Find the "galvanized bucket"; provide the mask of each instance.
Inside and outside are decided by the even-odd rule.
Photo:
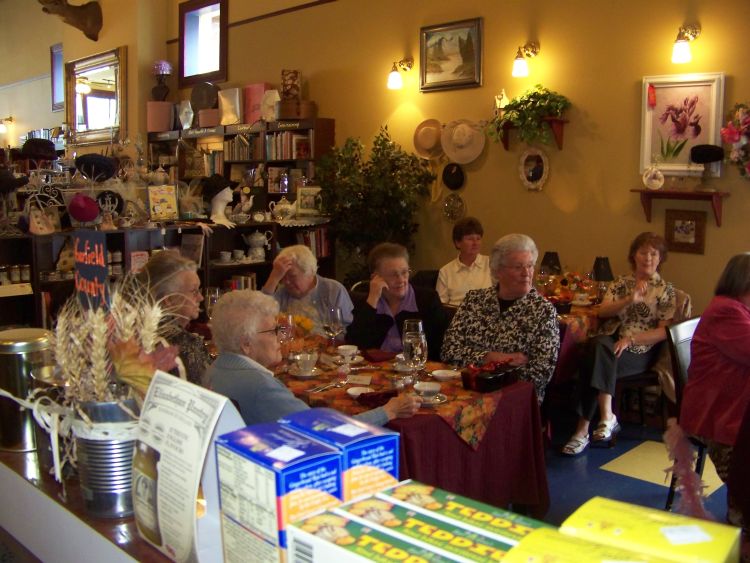
[[[135,425],[131,424],[133,430],[128,430],[128,424],[123,424],[124,430],[112,425],[114,439],[101,439],[103,436],[91,437],[76,436],[76,446],[80,484],[87,512],[96,517],[109,518],[127,517],[133,514],[132,489],[132,462],[135,445]],[[85,403],[80,406],[97,428],[97,423],[134,423],[132,417],[115,402],[101,402],[97,403]],[[126,407],[137,414],[137,406],[134,399],[122,402]],[[102,434],[96,430],[95,434]]]

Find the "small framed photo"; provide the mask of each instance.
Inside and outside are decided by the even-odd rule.
[[[420,31],[420,91],[425,92],[482,86],[482,17],[437,25],[422,27]]]
[[[698,254],[704,255],[706,223],[707,213],[700,211],[692,211],[668,209],[665,212],[665,237],[669,251]]]
[[[150,219],[154,221],[175,220],[179,218],[175,187],[174,185],[163,185],[159,186],[148,186],[149,211]]]
[[[320,196],[321,188],[316,186],[317,187],[299,187],[297,190],[297,216],[315,216],[320,215],[321,195]]]
[[[698,73],[693,74],[644,76],[642,84],[642,119],[640,173],[644,172],[658,159],[661,172],[666,175],[701,175],[703,167],[690,162],[691,147],[703,144],[721,145],[720,130],[722,124],[724,85],[724,73]],[[710,164],[711,176],[718,177],[720,173],[720,162]]]

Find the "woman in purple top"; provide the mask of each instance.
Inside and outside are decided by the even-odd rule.
[[[432,288],[414,287],[409,282],[409,255],[407,249],[401,245],[392,243],[380,243],[368,254],[368,265],[371,276],[367,295],[354,295],[353,320],[347,331],[346,341],[365,349],[376,348],[389,352],[402,352],[401,339],[404,319],[421,319],[427,340],[429,359],[439,360],[443,337],[448,324],[448,318],[436,291]]]

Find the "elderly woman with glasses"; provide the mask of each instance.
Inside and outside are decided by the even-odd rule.
[[[446,334],[442,350],[442,361],[462,365],[501,362],[520,367],[519,377],[534,384],[538,401],[542,403],[546,386],[554,372],[559,346],[559,330],[555,307],[533,289],[534,269],[538,254],[537,247],[531,238],[522,234],[509,234],[495,242],[490,259],[490,268],[495,282],[493,287],[468,291]]]
[[[279,305],[273,298],[257,291],[241,290],[227,293],[219,299],[213,311],[212,324],[213,336],[219,355],[208,371],[208,379],[213,390],[231,399],[237,404],[244,421],[247,425],[274,421],[288,414],[309,408],[307,404],[296,398],[274,375],[270,368],[281,362],[281,349],[277,338]],[[393,398],[383,406],[360,414],[354,417],[371,424],[382,425],[394,418],[413,416],[421,405],[419,399],[413,395],[404,394]]]
[[[262,289],[263,293],[273,296],[279,304],[281,310],[287,313],[304,316],[313,320],[313,334],[326,335],[323,326],[331,308],[340,308],[345,327],[351,323],[353,304],[344,286],[337,281],[317,275],[317,261],[310,248],[304,245],[294,245],[282,249],[274,260],[273,267],[268,279]]]
[[[162,305],[176,321],[174,329],[168,337],[169,343],[179,348],[179,355],[185,366],[188,381],[200,385],[205,385],[204,374],[211,360],[202,336],[187,331],[188,323],[198,318],[203,297],[200,290],[200,279],[197,273],[197,264],[173,251],[162,251],[152,256],[139,275],[140,279],[148,285],[154,298],[161,301]]]
[[[347,331],[346,341],[362,348],[378,348],[386,352],[397,353],[402,351],[402,332],[404,319],[422,319],[430,359],[438,359],[444,333],[448,323],[447,315],[435,290],[431,288],[415,287],[409,283],[409,255],[407,249],[401,245],[392,243],[381,243],[372,249],[368,256],[368,265],[371,275],[367,296],[355,296],[353,320]]]

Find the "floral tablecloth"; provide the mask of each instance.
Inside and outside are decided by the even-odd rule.
[[[418,415],[438,415],[468,444],[474,449],[478,447],[496,410],[501,391],[483,394],[463,389],[460,377],[452,380],[441,382],[441,392],[449,399],[441,405],[421,408]],[[301,379],[284,372],[277,375],[296,396],[304,400],[312,407],[331,407],[348,414],[357,414],[368,409],[347,394],[346,389],[354,384],[339,388],[333,388],[312,394],[310,390],[324,383],[340,380],[342,376],[333,369],[323,370],[319,377]],[[377,364],[369,364],[373,369],[361,369],[353,371],[352,375],[371,376],[371,381],[367,386],[376,391],[394,389],[394,381],[403,374],[394,371],[391,362],[382,362]],[[435,381],[426,373],[446,367],[438,362],[429,362],[421,379]],[[403,392],[413,392],[408,386]]]

